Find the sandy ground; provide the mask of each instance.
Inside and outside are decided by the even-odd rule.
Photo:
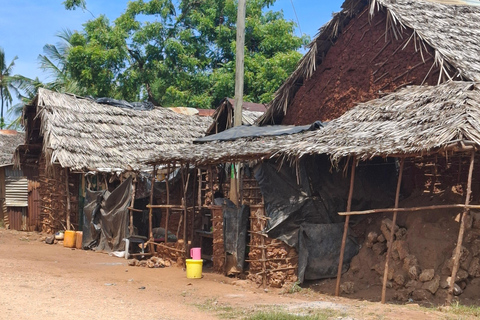
[[[286,294],[278,290],[265,291],[246,281],[238,281],[204,270],[203,279],[187,279],[184,270],[178,267],[155,269],[128,266],[126,260],[100,253],[66,248],[60,245],[47,245],[41,241],[43,235],[36,233],[29,233],[0,229],[0,319],[133,319],[137,318],[146,319],[219,319],[219,310],[234,308],[233,317],[240,318],[251,313],[255,310],[266,308],[278,309],[283,308],[294,313],[316,309],[330,309],[337,310],[333,319],[443,319],[445,315],[437,311],[432,311],[413,305],[383,305],[376,303],[322,295],[308,290]]]

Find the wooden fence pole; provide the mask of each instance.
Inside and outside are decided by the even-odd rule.
[[[345,248],[347,235],[348,231],[349,220],[350,216],[347,214],[345,221],[340,254],[337,274],[337,278],[335,290],[335,295],[339,297],[340,289],[340,284],[343,265],[344,252]],[[352,159],[352,165],[350,183],[349,193],[347,203],[347,207],[346,212],[351,212],[351,205],[353,194],[354,183],[356,164],[356,159],[355,155]]]
[[[453,299],[453,295],[454,291],[455,281],[459,267],[460,262],[461,250],[464,235],[465,227],[465,217],[469,212],[469,208],[465,207],[464,211],[463,211],[460,223],[460,228],[458,237],[457,244],[454,255],[454,265],[453,263],[452,273],[449,284],[448,297],[447,295],[446,305],[450,305]],[[471,194],[471,189],[473,170],[474,167],[475,151],[472,151],[471,154],[470,164],[468,176],[467,189],[465,204],[467,206],[469,205]]]
[[[385,267],[383,281],[382,290],[381,303],[384,304],[386,299],[386,286],[388,278],[389,260],[390,259],[393,245],[395,231],[395,227],[397,218],[397,211],[394,211],[389,242],[387,242],[387,254],[385,263]],[[395,200],[395,208],[398,208],[399,202],[399,196],[400,192],[403,173],[405,158],[402,158],[400,165],[398,178],[397,185]]]

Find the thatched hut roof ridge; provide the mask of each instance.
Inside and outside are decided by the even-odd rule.
[[[212,119],[204,117],[182,115],[161,107],[143,111],[136,111],[103,104],[99,104],[92,100],[71,95],[58,93],[43,89],[39,89],[38,95],[33,102],[38,117],[41,122],[40,129],[43,136],[43,151],[47,157],[47,163],[52,164],[58,162],[62,167],[66,167],[76,170],[87,170],[91,171],[106,170],[138,170],[143,166],[139,159],[174,150],[196,138],[203,136],[206,129],[211,123]]]
[[[0,166],[10,165],[14,163],[13,159],[14,154],[16,147],[24,142],[24,132],[17,132],[13,130],[0,130]]]

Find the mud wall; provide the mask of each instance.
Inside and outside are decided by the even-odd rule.
[[[407,85],[437,84],[439,73],[438,67],[433,67],[433,50],[429,47],[420,46],[418,40],[415,44],[414,38],[408,41],[413,31],[409,29],[404,30],[397,41],[391,32],[385,34],[387,21],[385,12],[377,12],[369,22],[368,10],[364,12],[350,22],[336,42],[330,49],[321,63],[317,62],[317,69],[313,76],[299,89],[290,105],[282,123],[288,125],[305,125],[311,123],[315,120],[327,121],[338,117],[353,107],[358,103],[368,101]]]

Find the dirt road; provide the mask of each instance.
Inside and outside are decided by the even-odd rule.
[[[266,292],[245,281],[238,281],[205,271],[203,279],[187,279],[183,270],[177,267],[154,269],[127,266],[126,260],[100,253],[65,248],[59,244],[49,245],[41,242],[42,234],[21,232],[0,229],[0,319],[130,319],[218,319],[222,314],[231,318],[241,318],[251,314],[257,309],[283,309],[296,313],[307,310],[329,309],[334,311],[332,316],[336,319],[433,319],[445,318],[443,314],[414,306],[380,305],[380,304],[321,295],[307,290],[303,290],[294,294],[286,294],[277,289]]]

